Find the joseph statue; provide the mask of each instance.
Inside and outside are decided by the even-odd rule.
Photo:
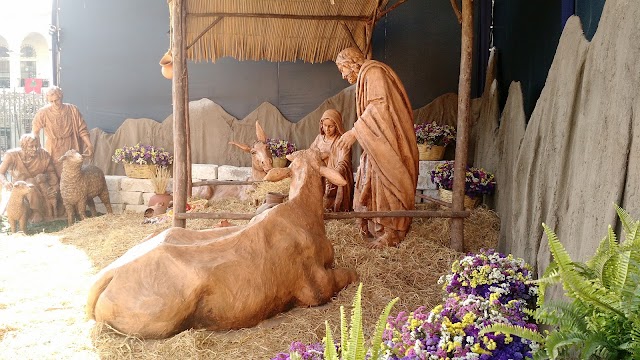
[[[363,150],[356,176],[353,207],[355,211],[391,211],[415,209],[415,194],[417,183],[419,160],[416,139],[413,124],[413,111],[403,85],[394,71],[383,63],[372,60],[366,60],[358,48],[347,48],[339,53],[336,59],[336,64],[344,79],[352,84],[356,83],[356,102],[357,118],[353,128],[343,134],[337,142],[341,148],[350,148],[357,140]],[[359,232],[366,238],[376,237],[368,245],[372,247],[396,246],[403,240],[412,222],[411,217],[386,217],[382,218],[361,219]]]
[[[41,129],[44,129],[46,138],[45,147],[53,159],[57,175],[60,176],[62,169],[62,164],[59,160],[67,151],[73,149],[90,157],[93,152],[93,147],[91,143],[87,126],[78,108],[74,105],[62,102],[63,96],[62,90],[58,87],[53,87],[46,94],[49,104],[40,109],[36,114],[32,123],[32,131],[38,138]]]

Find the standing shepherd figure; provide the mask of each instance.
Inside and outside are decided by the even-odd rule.
[[[356,97],[357,119],[352,129],[344,133],[338,141],[338,146],[347,149],[357,140],[363,150],[357,172],[354,196],[354,211],[380,211],[411,210],[415,209],[415,193],[417,181],[419,159],[415,134],[413,126],[413,111],[402,82],[391,68],[380,62],[366,59],[358,48],[347,48],[339,53],[336,59],[336,64],[342,75],[349,83],[356,84]],[[365,238],[376,237],[369,245],[376,248],[387,246],[395,246],[403,240],[412,222],[411,217],[361,219],[360,232]]]
[[[62,102],[63,96],[62,90],[58,87],[53,87],[46,94],[49,104],[40,109],[36,114],[33,120],[32,127],[32,132],[38,138],[43,128],[46,136],[45,148],[50,154],[53,159],[57,175],[60,177],[62,170],[62,163],[58,160],[69,150],[73,149],[88,157],[92,156],[93,150],[86,124],[78,108],[74,105]],[[84,153],[82,149],[84,146]]]

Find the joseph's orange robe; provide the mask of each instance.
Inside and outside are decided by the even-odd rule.
[[[357,140],[363,149],[356,177],[354,200],[354,211],[382,211],[411,210],[415,208],[415,194],[417,183],[419,160],[416,139],[413,124],[413,112],[406,92],[399,78],[391,68],[378,61],[368,60],[362,65],[356,84],[356,104],[358,118],[354,125]],[[381,225],[405,233],[411,224],[411,218],[402,218],[377,218],[373,219],[378,231]]]

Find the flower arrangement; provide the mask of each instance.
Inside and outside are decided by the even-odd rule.
[[[452,272],[440,278],[439,282],[448,294],[443,303],[427,313],[423,306],[410,313],[401,312],[394,318],[389,318],[383,337],[383,358],[391,360],[436,359],[518,359],[531,358],[540,345],[536,342],[499,332],[481,334],[484,327],[495,324],[508,324],[537,332],[537,326],[528,315],[535,306],[538,287],[530,282],[532,278],[532,270],[524,261],[489,250],[482,250],[477,254],[470,254],[452,264]]]
[[[465,194],[469,196],[478,196],[486,194],[492,194],[495,190],[496,183],[494,175],[481,168],[467,167],[465,183]],[[453,186],[454,166],[454,161],[446,161],[436,166],[431,172],[431,181],[440,189],[452,190]]]
[[[512,254],[506,255],[490,250],[482,250],[476,254],[469,254],[460,260],[456,260],[452,265],[451,273],[441,276],[438,283],[443,285],[443,289],[447,293],[466,294],[475,295],[487,298],[493,293],[500,294],[505,302],[518,299],[527,301],[528,306],[534,307],[536,297],[538,293],[538,286],[530,284],[533,279],[533,269],[520,258],[514,258]]]
[[[137,164],[142,165],[156,165],[164,167],[167,167],[173,163],[173,156],[167,151],[160,147],[157,148],[151,145],[143,145],[139,143],[134,146],[128,146],[126,145],[121,148],[116,149],[112,159],[115,163]]]
[[[438,125],[435,121],[430,123],[418,124],[414,124],[414,128],[418,145],[419,144],[423,144],[439,146],[446,146],[456,139],[456,131],[454,127],[447,125]]]
[[[295,144],[286,140],[278,139],[267,139],[267,145],[268,145],[273,157],[277,158],[281,158],[296,151],[297,149]]]
[[[521,300],[501,301],[501,295],[496,293],[488,298],[470,294],[460,295],[451,293],[444,303],[425,314],[423,306],[408,314],[402,312],[395,318],[389,318],[387,328],[383,335],[383,358],[391,360],[436,359],[478,359],[482,360],[497,359],[518,359],[531,358],[533,353],[538,349],[538,344],[518,337],[499,333],[480,334],[481,329],[485,326],[498,323],[519,326],[537,331],[537,326],[529,321],[529,317],[524,312],[525,303]]]

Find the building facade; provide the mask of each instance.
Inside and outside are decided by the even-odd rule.
[[[51,49],[51,38],[49,31],[51,20],[51,1],[38,0],[34,1],[11,1],[4,5],[0,14],[0,89],[10,89],[20,92],[24,91],[28,92],[33,91],[40,92],[41,88],[52,85],[52,75],[53,71]]]

